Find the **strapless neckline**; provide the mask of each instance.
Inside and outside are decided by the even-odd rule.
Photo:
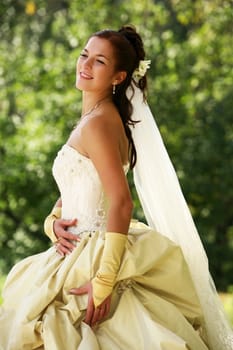
[[[66,143],[66,144],[63,145],[63,147],[69,149],[80,157],[88,161],[92,162],[91,159],[86,156],[79,151],[77,149],[70,145]]]
[[[62,146],[65,148],[69,149],[76,154],[83,159],[92,163],[93,165],[94,167],[94,165],[91,159],[84,155],[79,151],[75,148],[67,143],[66,143]],[[124,169],[128,169],[129,167],[129,163],[128,163],[124,165],[123,166]]]

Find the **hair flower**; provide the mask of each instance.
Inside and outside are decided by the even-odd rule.
[[[140,82],[139,81],[143,76],[145,76],[146,73],[149,68],[150,68],[151,60],[140,60],[138,68],[133,72],[133,78],[136,82]]]

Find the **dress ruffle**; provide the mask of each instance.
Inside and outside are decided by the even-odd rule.
[[[64,258],[59,255],[53,247],[42,253],[27,258],[15,265],[8,276],[4,289],[3,296],[5,301],[0,313],[0,350],[30,350],[34,349],[55,350],[126,350],[131,349],[144,350],[181,350],[186,349],[197,350],[207,350],[202,332],[202,311],[188,269],[180,248],[168,239],[139,222],[131,222],[126,249],[113,293],[110,313],[105,320],[93,329],[83,322],[87,305],[87,295],[77,296],[68,293],[71,288],[81,286],[94,277],[98,268],[104,244],[104,232],[85,232],[81,234],[81,240],[72,253]]]

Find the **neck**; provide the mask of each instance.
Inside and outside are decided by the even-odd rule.
[[[108,94],[95,94],[91,93],[83,92],[82,107],[82,115],[84,115],[86,114],[98,104],[108,100],[112,100],[112,97]]]

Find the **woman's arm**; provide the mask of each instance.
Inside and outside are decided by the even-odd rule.
[[[79,288],[71,288],[70,294],[80,295],[88,293],[88,302],[85,322],[92,326],[106,317],[110,309],[111,300],[111,296],[121,262],[122,257],[124,253],[127,236],[132,210],[132,201],[127,181],[124,172],[121,159],[124,158],[120,152],[119,129],[114,128],[112,123],[104,118],[92,118],[86,125],[81,134],[82,148],[95,165],[109,202],[109,208],[107,218],[107,231],[105,235],[105,240],[103,252],[99,268],[95,276],[92,281]]]
[[[93,163],[97,170],[105,192],[109,202],[109,208],[107,218],[107,231],[116,232],[127,234],[132,213],[133,205],[129,188],[122,164],[119,143],[119,134],[118,130],[113,123],[106,121],[107,118],[101,116],[97,116],[88,121],[81,131],[81,138],[82,148]]]

